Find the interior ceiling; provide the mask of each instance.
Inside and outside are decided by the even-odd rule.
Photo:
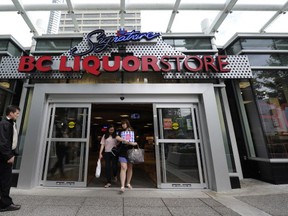
[[[125,118],[129,120],[131,124],[131,126],[138,130],[149,130],[147,129],[153,130],[152,123],[153,125],[153,115],[152,104],[93,104],[92,108],[91,123],[93,125],[102,127],[106,125],[112,124],[119,128],[122,124],[118,124],[122,121],[120,120]],[[139,114],[139,119],[134,119],[130,117],[134,114]],[[119,115],[123,115],[124,114],[128,115],[128,117],[122,117]],[[95,117],[102,117],[102,119],[95,119]],[[110,122],[106,120],[113,120],[113,122]]]

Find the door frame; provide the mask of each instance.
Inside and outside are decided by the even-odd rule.
[[[24,148],[18,182],[18,188],[32,188],[40,185],[41,175],[41,163],[43,148],[42,141],[44,136],[43,123],[46,120],[43,114],[47,107],[48,102],[77,103],[173,103],[193,103],[199,101],[199,114],[202,120],[201,129],[203,133],[203,143],[207,144],[204,147],[207,170],[207,183],[209,188],[216,191],[225,191],[231,189],[229,175],[218,112],[213,83],[196,83],[174,84],[170,83],[160,84],[85,84],[47,84],[40,83],[32,85],[34,89],[31,102],[31,108],[29,114],[30,118],[27,124],[27,131],[24,143]],[[126,97],[122,101],[120,97]]]
[[[47,147],[47,151],[42,153],[44,154],[42,165],[42,170],[44,171],[43,180],[41,183],[44,186],[58,186],[81,187],[86,187],[87,183],[88,165],[89,141],[90,133],[91,111],[91,104],[87,103],[88,104],[70,103],[53,103],[51,101],[48,105],[47,115],[46,125],[43,126],[45,137],[44,135],[43,145]],[[88,108],[88,111],[86,121],[86,125],[87,129],[86,138],[70,138],[62,139],[62,141],[73,142],[81,142],[81,151],[87,150],[80,155],[80,163],[81,163],[85,163],[83,165],[84,172],[83,181],[79,181],[59,180],[55,181],[51,180],[47,180],[48,167],[49,163],[49,157],[50,153],[51,143],[57,141],[57,138],[52,138],[52,132],[55,118],[55,112],[57,108]],[[50,121],[50,115],[52,115],[51,122]],[[85,143],[83,147],[82,143]],[[80,169],[82,168],[80,164]],[[79,170],[79,174],[80,172],[81,170]],[[83,159],[84,156],[84,161]],[[45,162],[44,160],[45,157]]]
[[[154,128],[155,144],[156,167],[157,181],[157,187],[160,188],[202,188],[207,188],[207,184],[203,179],[207,180],[207,171],[206,167],[204,149],[204,145],[202,141],[201,122],[199,116],[198,107],[198,103],[186,104],[178,103],[180,104],[162,104],[154,103],[153,106]],[[181,143],[195,143],[197,159],[198,170],[200,183],[193,183],[189,182],[185,183],[162,183],[162,177],[161,172],[163,172],[160,165],[162,162],[162,167],[166,167],[165,160],[161,160],[160,154],[163,154],[160,151],[160,144],[171,143],[176,143],[174,142]],[[196,128],[196,121],[198,124],[198,138],[196,130],[194,130],[194,139],[160,139],[161,135],[159,133],[159,128],[162,132],[162,125],[159,121],[160,119],[157,110],[159,108],[187,108],[191,110],[193,128]],[[194,109],[196,113],[196,116],[194,116]]]

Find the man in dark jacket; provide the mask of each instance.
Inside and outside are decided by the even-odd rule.
[[[0,197],[1,195],[0,204],[0,212],[6,211],[10,211],[19,210],[21,206],[19,205],[15,205],[12,200],[10,196],[10,191],[12,179],[12,167],[14,162],[15,156],[14,152],[17,146],[18,135],[15,120],[19,117],[20,109],[18,106],[11,105],[6,108],[6,115],[0,123]]]

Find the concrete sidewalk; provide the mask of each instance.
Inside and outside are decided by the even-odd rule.
[[[195,215],[200,216],[212,216],[216,215],[233,216],[242,215],[247,216],[288,215],[288,185],[273,185],[250,179],[246,179],[241,182],[242,189],[234,189],[227,192],[216,192],[209,190],[201,190],[195,189],[189,190],[171,189],[167,190],[159,189],[140,189],[126,190],[124,194],[119,194],[119,188],[113,188],[106,189],[102,188],[86,188],[82,189],[60,188],[43,188],[41,187],[28,190],[23,190],[15,188],[11,188],[11,195],[15,203],[23,205],[19,211],[0,213],[0,215],[43,216],[67,216],[89,216],[93,215],[106,216],[139,216],[143,215],[156,216],[161,215],[166,216],[191,216]]]

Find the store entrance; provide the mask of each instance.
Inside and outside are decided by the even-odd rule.
[[[136,140],[140,147],[145,149],[145,163],[134,165],[133,170],[133,177],[131,183],[134,188],[156,188],[157,184],[156,173],[156,166],[154,142],[153,112],[153,108],[152,104],[92,104],[91,113],[90,136],[89,154],[88,165],[87,187],[102,187],[106,184],[105,171],[105,164],[104,159],[101,160],[102,164],[102,170],[100,178],[95,178],[95,169],[99,154],[101,138],[110,124],[114,125],[117,131],[121,131],[121,119],[127,119],[130,121],[131,125],[135,131]],[[118,182],[112,182],[112,187],[120,187],[119,177],[120,163],[118,166]]]

